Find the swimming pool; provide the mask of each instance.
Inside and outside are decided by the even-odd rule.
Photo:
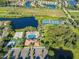
[[[76,6],[77,2],[76,0],[70,0],[68,1],[69,5],[74,6]]]
[[[44,6],[51,9],[55,9],[56,7],[56,5],[54,4],[43,4]]]
[[[28,39],[35,39],[36,37],[37,36],[33,34],[29,34],[31,35],[28,35]]]
[[[61,20],[62,21],[58,20],[44,20],[43,19],[42,24],[49,24],[56,25],[63,24],[65,22]]]
[[[26,1],[25,4],[26,8],[30,8],[31,6],[31,2],[30,1]]]

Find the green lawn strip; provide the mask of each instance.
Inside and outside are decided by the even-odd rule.
[[[79,30],[78,29],[72,28],[73,32],[75,32],[78,36],[79,34]]]
[[[70,14],[73,16],[79,16],[79,12],[71,12]]]
[[[24,32],[25,30],[25,28],[21,29],[15,29],[16,32]]]
[[[65,17],[65,15],[64,12],[61,9],[55,9],[55,10],[52,10],[52,9],[46,9],[46,8],[42,8],[41,10],[40,8],[35,8],[33,9],[31,8],[31,9],[27,9],[27,8],[19,8],[19,7],[0,7],[0,11],[2,11],[2,12],[0,12],[0,13],[2,13],[0,14],[1,17],[4,17],[4,15],[5,15],[5,17],[9,17],[10,14],[10,18],[12,14],[13,14],[13,17],[15,15],[16,16],[16,15],[22,15],[22,17],[25,17],[25,16],[36,16],[37,14],[39,16]],[[5,14],[1,16],[1,14]],[[11,14],[11,13],[13,13]],[[49,13],[48,13],[49,12]],[[7,15],[8,15],[8,16]],[[18,17],[19,17],[19,16]],[[21,17],[21,16],[20,17]]]
[[[70,12],[69,10],[70,15],[74,17],[79,17],[79,10],[78,12],[74,11]]]

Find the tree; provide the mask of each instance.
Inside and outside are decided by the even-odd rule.
[[[7,1],[5,0],[0,0],[0,6],[4,6]]]
[[[61,46],[72,47],[70,48],[76,47],[76,43],[78,39],[78,35],[73,32],[72,31],[68,26],[61,25],[56,27],[54,27],[50,25],[46,25],[44,28],[46,29],[42,31],[44,31],[44,35],[43,33],[44,37],[43,36],[44,40],[40,41],[48,48],[52,47],[53,48]]]
[[[52,50],[48,50],[48,55],[53,57],[54,55],[54,51]]]

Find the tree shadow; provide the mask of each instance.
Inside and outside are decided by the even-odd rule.
[[[36,59],[40,59],[39,55],[38,57],[37,55]]]
[[[30,56],[29,56],[24,59],[30,59]]]
[[[21,56],[17,59],[23,59],[23,57]]]
[[[68,50],[65,50],[61,48],[57,49],[53,48],[50,49],[54,52],[54,56],[52,56],[46,55],[44,59],[73,59],[73,55],[72,51]]]

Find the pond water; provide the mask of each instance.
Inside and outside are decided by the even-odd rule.
[[[12,22],[12,28],[14,29],[18,29],[25,28],[27,26],[38,27],[38,21],[34,18],[36,17],[25,17],[23,18],[0,18],[0,21],[7,21],[8,20]]]

